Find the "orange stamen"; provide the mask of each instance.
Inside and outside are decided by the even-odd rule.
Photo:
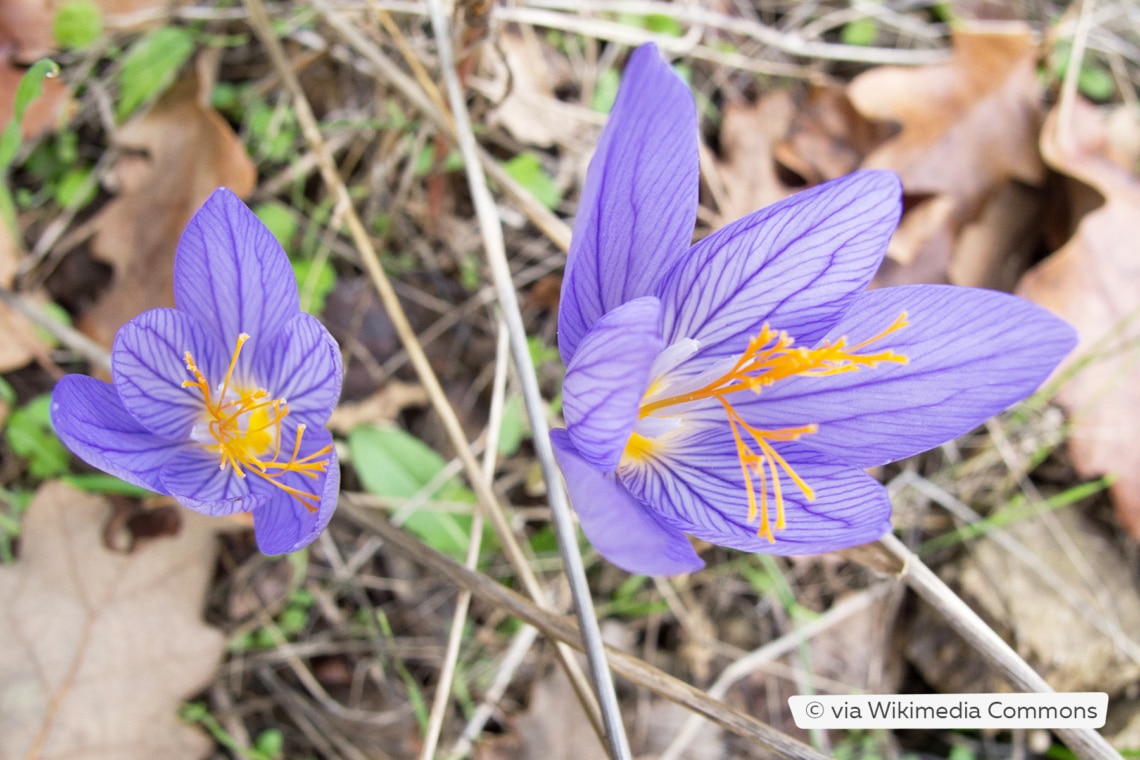
[[[695,390],[643,403],[638,416],[643,418],[667,408],[707,399],[716,399],[724,408],[735,443],[749,505],[748,521],[759,520],[758,535],[774,542],[775,538],[769,516],[768,482],[770,477],[775,513],[775,530],[786,528],[782,479],[786,475],[809,501],[815,498],[815,492],[795,471],[773,446],[772,442],[793,441],[818,431],[818,425],[813,423],[795,427],[765,430],[750,426],[733,407],[727,396],[744,391],[756,393],[778,381],[796,376],[827,376],[876,366],[882,363],[907,364],[908,358],[891,350],[868,353],[857,353],[909,324],[904,311],[890,326],[874,336],[849,347],[845,337],[823,343],[814,348],[796,347],[792,338],[784,331],[776,331],[765,325],[729,370],[711,382]],[[627,448],[627,452],[641,458],[652,452],[651,442],[634,432],[638,445],[636,452]]]
[[[219,454],[221,470],[231,466],[237,476],[243,478],[250,472],[296,498],[308,511],[315,512],[319,508],[320,496],[282,483],[279,479],[287,473],[296,473],[314,480],[327,470],[332,449],[331,444],[305,457],[299,457],[305,424],[298,425],[292,453],[287,460],[281,461],[282,422],[289,412],[285,399],[271,399],[264,388],[245,389],[231,384],[242,347],[250,336],[244,333],[238,336],[235,349],[217,395],[213,393],[208,382],[196,365],[190,352],[185,353],[186,368],[195,379],[183,381],[182,386],[198,388],[202,394],[207,414],[206,428],[215,443],[205,445]],[[272,459],[263,458],[272,447]]]

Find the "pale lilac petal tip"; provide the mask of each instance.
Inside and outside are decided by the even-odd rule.
[[[660,302],[654,297],[642,297],[626,303],[605,315],[586,336],[568,367],[564,383],[563,409],[570,437],[581,457],[603,472],[612,472],[616,467],[638,417],[638,403],[650,380],[649,375],[653,362],[663,347],[659,332]]]
[[[159,437],[143,427],[125,410],[113,385],[86,376],[68,375],[60,379],[52,393],[51,416],[54,429],[67,448],[87,463],[132,484],[160,493],[167,493],[159,475],[166,462],[187,444]]]
[[[556,460],[564,475],[571,500],[587,539],[608,561],[629,572],[651,575],[670,575],[695,572],[705,565],[681,531],[656,519],[651,510],[631,495],[613,475],[604,475],[582,458],[574,448],[565,430],[555,429],[550,432]]]
[[[861,293],[876,272],[901,213],[901,185],[895,173],[881,171],[860,171],[799,193],[729,225],[703,239],[660,283],[656,292],[663,302],[663,333],[668,344],[687,337],[701,342],[701,357],[714,358],[740,353],[765,324],[787,332],[801,344],[811,344],[824,335]]]
[[[558,344],[564,363],[568,365],[589,327],[606,313],[632,298],[651,294],[661,275],[688,251],[696,216],[699,176],[697,118],[692,92],[662,59],[653,44],[638,47],[629,60],[616,101],[591,162],[581,196],[563,282],[559,318]]]
[[[274,236],[245,204],[230,189],[218,188],[189,221],[179,242],[174,267],[174,293],[177,308],[192,315],[211,330],[222,345],[232,346],[239,333],[248,333],[255,341],[271,336],[299,311],[299,299],[295,278],[285,253]]]

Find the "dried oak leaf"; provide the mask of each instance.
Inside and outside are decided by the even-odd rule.
[[[871,121],[856,110],[846,92],[846,88],[834,82],[813,85],[799,105],[783,139],[775,145],[774,156],[778,163],[801,177],[811,186],[854,172],[861,165],[866,156],[891,136],[893,129],[889,124]]]
[[[0,760],[67,758],[71,760],[199,760],[210,753],[213,742],[198,730],[179,721],[177,711],[181,701],[208,685],[221,659],[225,642],[221,633],[203,622],[200,615],[213,569],[215,543],[210,520],[182,509],[183,525],[176,537],[148,541],[131,555],[112,552],[104,546],[102,532],[111,509],[105,500],[55,482],[41,487],[24,517],[20,559],[14,565],[0,568]]]
[[[922,274],[893,272],[890,284],[931,280],[925,273],[938,270],[946,281],[961,273],[950,264],[961,252],[956,237],[965,226],[986,216],[986,206],[1014,181],[1040,186],[1045,174],[1036,144],[1041,118],[1040,94],[1036,78],[1037,47],[1030,28],[1022,23],[974,22],[954,32],[952,59],[947,63],[915,68],[881,67],[862,74],[851,83],[847,94],[855,108],[867,118],[897,123],[901,131],[866,157],[863,167],[892,169],[901,175],[908,197],[944,199],[918,219],[905,215],[899,229],[915,224],[920,228],[909,233],[907,245],[896,243],[888,254],[896,264],[913,267]],[[969,284],[988,284],[988,274],[1003,267],[1002,261],[977,261],[970,264]],[[1000,260],[1004,250],[987,252]]]
[[[0,39],[9,40],[14,44],[13,59],[23,63],[30,63],[39,58],[50,55],[56,51],[57,46],[52,27],[56,13],[65,4],[64,0],[1,0],[0,5]],[[104,26],[118,29],[136,31],[143,26],[163,23],[162,14],[154,12],[164,9],[168,10],[179,4],[183,0],[93,0],[104,16]]]
[[[495,82],[488,89],[488,95],[496,104],[487,116],[490,126],[503,126],[519,143],[545,148],[557,145],[569,145],[586,148],[582,141],[587,138],[591,130],[584,128],[582,118],[593,115],[583,108],[561,101],[555,91],[571,81],[570,67],[561,56],[554,53],[545,42],[533,35],[525,35],[507,30],[497,37],[495,49],[502,57],[488,50],[482,61]]]
[[[1140,335],[1140,261],[1135,253],[1140,234],[1140,176],[1110,159],[1106,116],[1079,99],[1075,104],[1066,139],[1058,134],[1058,110],[1049,115],[1042,133],[1041,150],[1049,166],[1095,188],[1104,198],[1104,205],[1084,216],[1069,242],[1024,276],[1017,292],[1062,316],[1080,332],[1080,342],[1074,358],[1095,347],[1091,363],[1079,371],[1063,388],[1056,399],[1069,411],[1072,423],[1069,451],[1078,472],[1085,477],[1111,472],[1119,478],[1110,490],[1119,520],[1132,537],[1140,539],[1140,446],[1134,433],[1140,425],[1140,383],[1136,382],[1139,357],[1135,347]]]
[[[208,103],[211,79],[202,70],[210,64],[201,56],[198,66],[161,97],[146,114],[126,124],[115,137],[116,144],[127,151],[116,161],[115,174],[120,187],[119,195],[101,211],[95,223],[97,232],[91,248],[94,255],[115,267],[111,284],[92,309],[81,317],[79,327],[99,343],[110,345],[119,326],[145,309],[172,305],[173,257],[180,234],[194,212],[216,187],[227,186],[240,196],[248,196],[256,185],[256,170],[242,143],[224,119]]]
[[[24,317],[5,304],[0,303],[0,372],[6,372],[24,366],[34,357],[34,348],[39,342],[32,326]],[[0,286],[7,288],[11,287],[17,267],[17,246],[5,224],[0,220]]]
[[[715,163],[716,173],[709,181],[717,181],[720,186],[717,194],[718,208],[721,218],[726,223],[787,197],[796,189],[788,186],[780,176],[774,155],[775,145],[786,137],[795,115],[795,101],[788,91],[779,90],[765,94],[753,106],[730,102],[725,105],[720,136],[721,156]]]

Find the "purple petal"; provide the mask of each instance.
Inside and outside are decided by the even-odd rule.
[[[629,59],[618,96],[591,163],[580,199],[561,294],[558,341],[563,361],[567,366],[590,327],[607,312],[633,298],[651,294],[658,280],[689,247],[695,222],[699,176],[697,120],[692,93],[661,58],[654,44],[639,47]]]
[[[669,443],[657,456],[624,462],[618,477],[634,496],[653,506],[662,521],[704,540],[744,551],[784,555],[798,555],[822,553],[874,541],[890,530],[890,500],[884,488],[863,471],[837,463],[829,457],[794,443],[775,443],[777,451],[814,492],[815,500],[809,500],[781,470],[781,485],[787,527],[778,530],[770,479],[767,484],[770,523],[776,541],[758,535],[759,520],[750,522],[746,487],[731,433],[726,426],[689,432]]]
[[[597,321],[585,337],[567,368],[563,389],[563,408],[570,439],[581,457],[603,472],[612,472],[616,467],[638,417],[639,402],[648,385],[653,362],[663,347],[659,331],[662,304],[654,297],[642,297],[621,305]]]
[[[126,411],[113,385],[85,376],[68,374],[58,382],[52,394],[51,419],[56,432],[66,447],[87,463],[132,484],[163,494],[167,493],[159,477],[162,467],[186,443],[160,438],[143,427]]]
[[[602,556],[615,565],[630,572],[651,575],[671,575],[698,571],[705,565],[682,532],[656,519],[652,511],[631,495],[614,476],[602,474],[579,455],[565,430],[557,429],[550,431],[555,457],[563,473],[569,494],[585,535]]]
[[[868,467],[910,456],[966,433],[990,417],[1032,393],[1076,344],[1076,334],[1069,325],[1037,306],[1009,294],[954,286],[918,285],[870,291],[861,296],[826,338],[833,340],[846,335],[851,345],[878,334],[905,311],[911,324],[864,349],[868,352],[891,349],[910,358],[907,365],[887,364],[831,376],[790,378],[765,389],[757,396],[732,401],[745,418],[769,428],[819,423],[819,432],[803,437],[800,442],[858,467]]]
[[[174,267],[174,294],[177,307],[199,319],[214,334],[221,345],[232,347],[240,333],[248,333],[255,342],[276,332],[299,311],[299,298],[295,278],[284,251],[274,236],[231,190],[219,188],[206,201],[189,222],[179,242]]]
[[[232,466],[220,467],[220,454],[201,445],[192,445],[181,451],[167,462],[160,475],[164,490],[179,501],[182,505],[208,516],[221,516],[250,511],[266,501],[266,496],[251,492],[251,487],[256,477],[249,474],[242,478]]]
[[[287,323],[284,328],[266,343],[259,345],[254,361],[253,372],[259,383],[267,389],[271,398],[283,398],[287,400],[291,421],[307,423],[311,428],[319,426],[328,418],[340,394],[343,370],[339,347],[334,339],[318,320],[308,314],[300,313]]]
[[[800,343],[814,343],[838,320],[875,274],[901,212],[901,187],[896,174],[882,171],[860,171],[792,196],[733,223],[700,241],[656,288],[664,308],[663,332],[667,345],[686,337],[701,342],[700,356],[711,359],[740,353],[765,324],[788,332]]]
[[[115,387],[123,404],[140,424],[155,434],[171,439],[187,439],[193,425],[202,421],[207,413],[202,392],[197,388],[183,388],[182,382],[194,379],[185,364],[185,354],[190,351],[197,366],[211,384],[220,383],[228,363],[214,338],[192,317],[172,309],[154,309],[139,315],[123,326],[116,336],[112,352],[112,370]]]
[[[340,471],[334,447],[329,452],[328,469],[315,480],[293,473],[282,476],[281,482],[304,491],[320,495],[319,509],[311,512],[291,495],[262,481],[256,488],[268,496],[267,500],[253,511],[255,534],[260,551],[268,555],[288,553],[305,547],[318,537],[327,525],[337,505],[339,493]],[[300,455],[306,456],[332,444],[332,435],[322,428],[309,428],[304,435]]]

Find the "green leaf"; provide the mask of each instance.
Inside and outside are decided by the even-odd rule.
[[[872,45],[876,41],[878,34],[878,24],[873,17],[867,16],[846,24],[842,29],[840,35],[841,42],[847,45],[864,47]]]
[[[54,186],[54,198],[58,206],[74,209],[81,209],[93,201],[96,195],[96,184],[93,179],[91,169],[87,167],[75,167],[65,170]]]
[[[378,496],[400,498],[409,498],[417,493],[443,469],[446,463],[440,455],[417,438],[397,428],[384,428],[363,424],[351,431],[348,438],[349,450],[358,474],[366,490]]]
[[[463,166],[462,155],[456,150],[451,150],[446,156],[440,167],[436,165],[433,145],[429,144],[424,146],[416,156],[413,171],[415,177],[425,177],[434,170],[440,173],[448,173],[460,170]]]
[[[522,396],[518,394],[512,394],[504,403],[497,450],[504,457],[513,456],[518,450],[523,440],[530,438],[530,431]]]
[[[15,404],[17,397],[15,390],[7,380],[0,376],[0,401],[9,405],[9,406]]]
[[[435,479],[447,464],[441,456],[417,438],[399,429],[362,425],[350,432],[348,439],[349,451],[359,477],[366,490],[380,496],[395,498],[410,498]],[[434,548],[456,559],[462,559],[466,554],[471,526],[471,516],[420,509],[410,515],[402,525]],[[473,494],[453,480],[440,486],[433,496],[449,500],[474,502]],[[491,535],[485,532],[482,545],[489,550],[491,546]]]
[[[153,492],[122,480],[112,475],[101,473],[83,473],[81,474],[65,474],[60,478],[63,482],[80,490],[95,493],[120,495],[138,498],[152,496]]]
[[[1081,93],[1090,99],[1103,102],[1111,99],[1116,92],[1116,83],[1111,73],[1103,67],[1095,63],[1086,63],[1079,72],[1078,79],[1078,88]]]
[[[178,71],[194,50],[194,39],[188,31],[177,27],[161,27],[140,37],[127,52],[120,73],[120,97],[116,110],[116,118],[121,121],[131,114],[141,105],[165,90],[173,83]]]
[[[24,406],[12,412],[8,420],[5,435],[10,447],[15,454],[27,460],[30,474],[38,480],[65,474],[69,469],[70,455],[53,431],[50,421],[51,396],[46,394],[34,398]]]
[[[611,111],[616,98],[620,79],[619,73],[611,67],[601,73],[596,80],[594,90],[591,98],[590,107],[595,112],[607,114]]]
[[[0,134],[0,220],[15,239],[19,234],[16,218],[15,204],[5,176],[18,151],[21,139],[21,126],[28,105],[43,93],[43,79],[58,76],[59,66],[49,59],[42,59],[32,65],[22,78],[17,88],[13,106],[13,116]]]
[[[60,6],[53,21],[53,34],[60,47],[66,49],[82,48],[95,41],[103,33],[102,16],[99,7],[90,0],[72,0]]]
[[[327,297],[336,286],[336,271],[326,257],[318,261],[311,259],[295,260],[291,262],[301,297],[301,308],[312,314],[318,315],[323,311]]]
[[[537,156],[533,153],[525,152],[517,155],[504,164],[504,168],[507,173],[534,196],[540,202],[549,209],[553,209],[561,201],[561,195],[553,179],[545,169]]]
[[[252,210],[259,219],[274,235],[283,248],[288,252],[298,229],[298,221],[293,211],[287,206],[278,202],[269,202],[260,204]]]

